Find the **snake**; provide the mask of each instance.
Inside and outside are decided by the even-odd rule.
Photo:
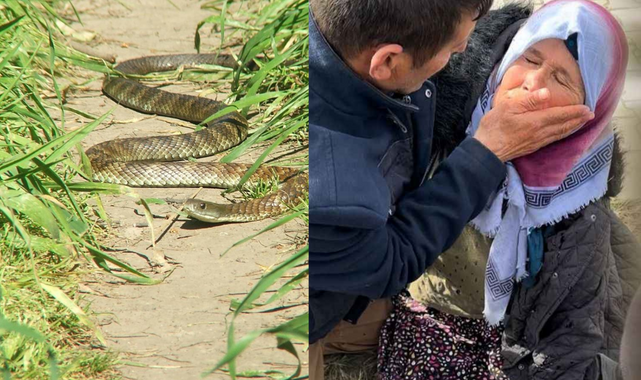
[[[121,138],[98,143],[85,151],[90,163],[93,181],[140,187],[200,187],[235,188],[252,165],[239,163],[193,162],[187,159],[206,157],[229,149],[239,144],[247,138],[249,126],[246,118],[239,111],[233,111],[206,123],[203,129],[179,135]],[[110,98],[119,104],[142,113],[172,117],[199,124],[228,106],[222,102],[202,97],[173,93],[148,86],[127,77],[201,66],[205,64],[238,68],[237,62],[230,55],[210,54],[176,54],[139,57],[121,62],[113,68],[124,77],[107,75],[103,82],[102,90]],[[275,166],[259,166],[246,182],[252,184],[277,180],[282,186],[262,197],[237,203],[219,204],[197,199],[188,199],[183,206],[183,210],[189,217],[210,223],[249,222],[277,216],[286,212],[301,202],[307,192],[308,174],[295,168]]]

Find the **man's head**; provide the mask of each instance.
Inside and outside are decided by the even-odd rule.
[[[358,74],[382,90],[404,93],[408,93],[418,90],[424,81],[444,67],[453,53],[462,52],[478,18],[484,15],[490,8],[493,0],[311,0],[312,10],[321,31],[331,45]]]

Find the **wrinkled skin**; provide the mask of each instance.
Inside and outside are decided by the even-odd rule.
[[[537,91],[544,88],[549,90],[550,96],[547,103],[548,107],[566,106],[584,104],[585,98],[585,92],[580,70],[577,62],[560,39],[547,39],[537,43],[532,46],[508,68],[503,77],[494,97],[494,106],[521,94]]]
[[[570,135],[595,116],[584,104],[585,98],[584,86],[578,64],[561,39],[547,39],[533,45],[509,67],[495,93],[492,110],[484,116],[474,137],[478,139],[504,162],[533,153],[541,148]]]

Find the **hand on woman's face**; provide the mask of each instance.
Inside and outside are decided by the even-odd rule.
[[[578,64],[561,39],[546,39],[533,45],[507,69],[497,90],[493,102],[494,107],[504,100],[510,98],[519,93],[536,91],[547,87],[551,95],[547,106],[551,107],[584,104],[585,100],[585,94],[583,82]]]

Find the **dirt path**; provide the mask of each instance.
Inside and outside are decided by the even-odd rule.
[[[219,254],[235,242],[266,227],[272,220],[239,225],[214,226],[179,220],[171,227],[155,248],[150,248],[150,229],[134,225],[145,224],[145,218],[135,213],[135,199],[125,196],[103,197],[104,205],[114,227],[109,245],[138,252],[162,263],[164,255],[167,263],[152,273],[146,260],[132,253],[123,253],[118,256],[142,270],[161,278],[159,271],[174,271],[162,284],[154,286],[137,286],[114,281],[113,277],[101,275],[100,281],[87,283],[93,311],[101,314],[99,320],[110,348],[121,351],[124,364],[120,369],[127,379],[196,379],[222,357],[226,350],[226,317],[231,299],[240,298],[256,283],[263,271],[291,255],[307,229],[303,224],[292,223],[267,233],[219,258]],[[88,44],[100,54],[116,56],[119,61],[143,55],[193,52],[193,36],[197,23],[213,13],[199,8],[203,2],[180,0],[165,1],[157,0],[140,0],[121,2],[105,0],[73,0],[83,22],[71,25],[78,31],[96,32],[97,36]],[[98,142],[118,137],[141,136],[189,130],[168,119],[145,116],[116,105],[101,93],[99,80],[91,84],[88,90],[68,98],[68,105],[99,116],[115,107],[114,114],[83,141],[84,149]],[[239,364],[240,369],[275,369],[291,373],[296,362],[292,356],[275,349],[275,339],[263,338],[248,350]],[[283,312],[242,317],[236,334],[237,338],[252,330],[282,323],[285,317],[299,315],[301,307]],[[138,194],[145,198],[185,198],[193,195],[196,189],[137,189]],[[224,202],[218,190],[204,189],[199,194],[199,198]],[[207,33],[203,33],[202,50],[215,48],[218,41]],[[289,300],[304,303],[308,296],[302,289]],[[153,225],[158,235],[167,224],[167,220],[157,219]],[[195,93],[195,85],[173,86],[173,90]],[[153,205],[153,212],[160,214],[170,213],[169,206]],[[72,128],[88,120],[67,120],[67,127]],[[208,378],[229,378],[220,373]],[[256,156],[240,159],[250,162]],[[73,14],[70,8],[62,13]]]

